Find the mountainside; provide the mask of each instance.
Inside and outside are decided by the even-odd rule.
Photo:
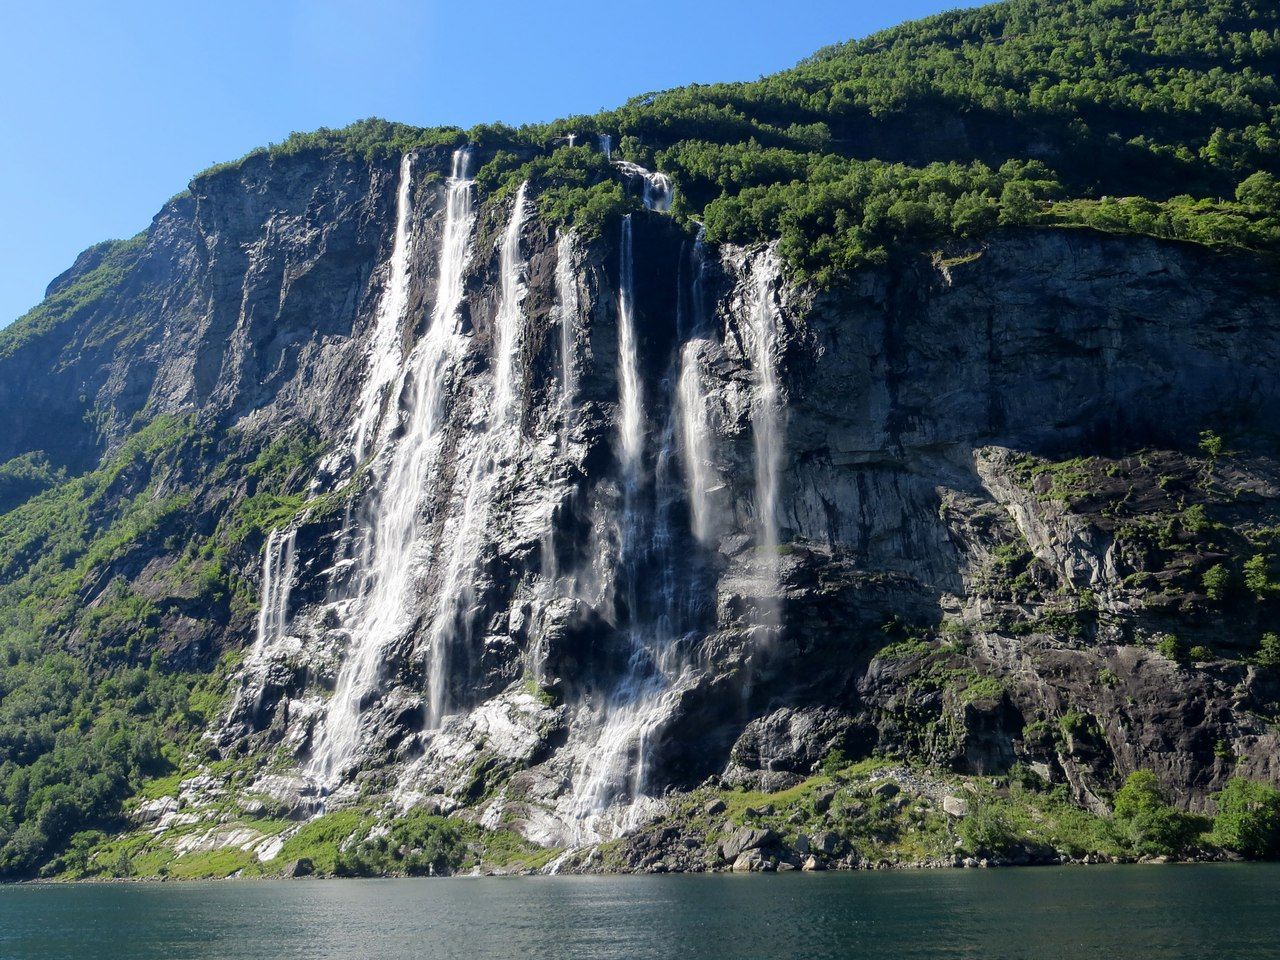
[[[90,247],[30,314],[0,333],[0,876],[84,876],[742,869],[1280,853],[1280,437],[1280,224],[1280,13],[1248,0],[1015,2],[925,20],[835,49],[758,83],[684,88],[542,127],[421,130],[377,121],[301,136],[198,175],[137,238]]]

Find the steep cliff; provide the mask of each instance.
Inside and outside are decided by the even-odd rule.
[[[1104,821],[1127,774],[1150,770],[1180,809],[1203,813],[1231,777],[1278,783],[1277,591],[1271,570],[1280,514],[1275,424],[1280,413],[1280,283],[1269,255],[1078,227],[1008,226],[926,243],[905,241],[823,286],[796,282],[776,244],[712,244],[680,212],[680,187],[629,162],[605,166],[594,185],[621,205],[575,227],[552,213],[535,177],[517,189],[483,178],[504,156],[480,137],[476,146],[416,146],[361,155],[324,146],[256,155],[196,178],[135,241],[94,247],[50,287],[45,305],[0,336],[0,601],[4,614],[6,803],[25,817],[0,824],[8,871],[225,873],[237,870],[445,871],[473,861],[515,869],[745,869],[977,855],[1033,857],[1143,852],[1122,838],[1091,841],[1005,826],[1003,841],[964,830],[1015,794]],[[135,829],[113,841],[122,802]],[[916,839],[885,852],[885,830]]]

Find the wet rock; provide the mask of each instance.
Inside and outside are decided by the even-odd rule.
[[[737,856],[731,868],[733,872],[774,872],[778,867],[777,861],[765,856],[761,851],[752,849],[744,852]]]

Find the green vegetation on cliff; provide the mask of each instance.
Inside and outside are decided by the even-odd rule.
[[[0,466],[0,496],[6,479],[41,490],[0,517],[0,877],[28,875],[47,862],[65,869],[56,856],[69,847],[72,854],[95,842],[94,830],[119,828],[124,803],[145,780],[173,769],[217,712],[236,654],[220,656],[204,634],[211,624],[248,626],[256,600],[233,570],[256,557],[268,529],[302,509],[305,499],[293,492],[315,454],[314,441],[305,434],[288,434],[262,450],[240,449],[235,434],[218,449],[191,417],[159,416],[140,426],[98,469],[70,480],[30,456]],[[200,484],[223,489],[241,469],[253,493],[233,498],[207,526],[190,509]],[[189,466],[210,460],[219,464],[207,477],[187,476]],[[142,570],[147,557],[173,555],[176,561]],[[178,631],[190,631],[183,654],[172,658]],[[191,660],[192,651],[203,648],[203,659]]]
[[[477,193],[501,201],[527,179],[542,219],[591,236],[639,205],[595,144],[596,135],[612,135],[618,156],[665,172],[676,182],[675,218],[705,223],[709,241],[749,244],[775,239],[795,278],[826,286],[902,252],[974,246],[998,227],[1091,228],[1275,253],[1280,247],[1280,10],[1261,0],[1013,0],[904,26],[821,52],[792,70],[751,83],[699,85],[639,97],[614,110],[538,126],[423,129],[376,120],[294,136],[200,177],[233,177],[245,162],[281,162],[314,151],[389,163],[404,150],[434,151],[440,165],[464,142],[477,150]],[[309,501],[305,476],[320,452],[317,438],[302,429],[258,450],[233,433],[212,435],[190,417],[159,417],[135,424],[130,437],[83,476],[32,451],[0,465],[0,877],[172,872],[177,877],[268,870],[243,850],[186,860],[137,838],[111,842],[132,796],[169,797],[220,704],[236,654],[221,648],[250,634],[255,597],[240,573],[256,563],[264,535],[304,512],[333,510],[343,491]],[[861,782],[828,813],[816,803],[836,781],[865,778],[837,765],[780,796],[726,791],[727,820],[798,835],[790,816],[819,818],[838,843],[869,856],[1007,853],[1030,846],[1113,855],[1183,853],[1201,842],[1256,858],[1280,854],[1280,802],[1272,787],[1230,780],[1214,824],[1174,809],[1150,774],[1135,774],[1117,793],[1114,819],[1081,812],[1065,791],[1010,777],[974,793],[973,811],[957,825],[931,801],[919,809]],[[1171,611],[1232,620],[1236,634],[1215,645],[1165,634],[1150,644],[1187,670],[1217,659],[1273,672],[1280,664],[1280,532],[1235,529],[1229,498],[1210,489],[1224,441],[1208,433],[1202,462],[1175,462],[1156,478],[1142,454],[1124,462],[1027,460],[1024,478],[1034,496],[1072,507],[1087,495],[1104,502],[1121,570],[1136,588],[1156,579]],[[364,823],[359,814],[317,821],[289,836],[280,858],[310,858],[318,873],[439,873],[475,864],[477,844],[527,867],[546,857],[509,835],[484,835],[464,821],[415,813],[345,846]],[[114,306],[146,236],[92,247],[38,308],[0,334],[0,360]],[[910,690],[958,712],[1005,696],[1001,679],[939,664]],[[1045,599],[1032,552],[1024,542],[999,546],[993,556],[990,593],[1013,600]],[[1009,637],[1040,631],[1084,642],[1098,620],[1095,599],[1007,627]],[[1067,708],[1061,717],[1029,718],[1025,729],[1055,743],[1096,738],[1091,715]],[[916,702],[904,702],[900,720],[904,753],[917,735],[954,741],[955,729],[911,727]],[[929,642],[910,634],[879,653],[882,661],[928,654]]]
[[[821,51],[789,71],[746,83],[695,85],[641,96],[616,109],[542,125],[420,129],[375,120],[291,137],[264,152],[280,156],[308,149],[338,149],[364,157],[471,142],[488,160],[478,176],[482,191],[532,177],[545,217],[594,229],[625,206],[606,164],[584,158],[589,148],[564,146],[570,133],[586,144],[602,133],[613,137],[618,156],[667,172],[677,183],[676,215],[704,221],[711,241],[748,243],[781,237],[783,254],[797,277],[829,285],[850,268],[883,260],[892,249],[974,239],[1001,225],[1078,226],[1270,251],[1280,248],[1280,85],[1280,9],[1264,0],[1010,0],[990,6],[944,14]]]

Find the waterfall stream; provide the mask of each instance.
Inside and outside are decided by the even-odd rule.
[[[375,479],[375,488],[367,503],[369,529],[356,560],[355,595],[345,625],[352,639],[315,740],[306,773],[327,784],[342,776],[360,747],[361,718],[366,698],[375,691],[382,678],[384,651],[411,628],[416,581],[422,570],[420,512],[438,454],[444,399],[468,340],[458,330],[458,313],[463,293],[463,279],[474,217],[468,175],[470,151],[463,147],[454,153],[451,177],[446,188],[446,209],[436,296],[429,327],[407,359],[400,376],[401,418],[387,417],[379,434],[379,449],[387,452]],[[392,440],[397,430],[402,431],[397,443]]]
[[[450,707],[448,685],[451,656],[459,637],[467,640],[471,619],[468,615],[475,598],[475,573],[484,546],[491,510],[506,466],[513,461],[519,449],[523,375],[519,365],[523,342],[524,264],[520,255],[520,239],[527,211],[526,183],[519,188],[500,248],[500,298],[493,327],[493,387],[484,432],[475,445],[463,483],[464,496],[460,515],[451,520],[443,540],[448,555],[437,593],[439,599],[426,645],[428,689],[427,727],[434,730]]]
[[[407,354],[404,343],[412,262],[412,160],[402,158],[397,192],[395,240],[371,333],[366,375],[355,409],[350,445],[358,465],[367,463],[368,487],[351,500],[356,514],[342,534],[344,575],[332,589],[329,609],[340,625],[328,635],[346,639],[333,692],[314,723],[305,774],[331,792],[364,762],[391,712],[421,707],[423,720],[402,749],[419,749],[415,775],[401,781],[409,796],[415,776],[465,754],[465,732],[485,642],[528,629],[542,608],[589,610],[604,658],[570,700],[553,836],[578,847],[639,826],[659,802],[649,776],[665,730],[686,692],[698,682],[703,643],[716,623],[715,553],[730,516],[714,497],[721,486],[708,376],[722,354],[708,312],[703,235],[680,251],[674,324],[664,325],[648,298],[638,317],[632,216],[622,217],[618,244],[616,404],[613,440],[616,467],[597,485],[555,462],[590,452],[603,420],[596,376],[581,373],[593,347],[582,297],[595,289],[589,274],[577,276],[578,238],[566,228],[556,235],[552,327],[545,331],[525,316],[529,264],[521,244],[533,206],[522,183],[497,243],[498,285],[490,323],[463,322],[464,279],[477,232],[467,148],[456,151],[447,187],[435,295],[427,325]],[[778,482],[783,428],[778,370],[777,262],[771,251],[756,260],[749,276],[743,337],[755,384],[750,418],[755,460],[753,518],[761,582],[758,624],[772,630],[778,622]],[[524,511],[540,523],[544,564],[533,586],[508,583],[487,558],[523,544],[508,512],[509,500],[532,475],[584,485],[574,501],[558,489],[546,512]],[[267,648],[286,629],[294,534],[272,533],[266,549],[257,647]],[[647,210],[668,211],[673,194],[666,176],[616,160],[623,174],[643,179]],[[509,628],[493,599],[510,588],[534,598]],[[562,502],[584,510],[583,534],[571,526],[562,544],[552,519]],[[536,356],[557,357],[558,391],[539,376]],[[532,698],[514,683],[503,696],[515,705]],[[655,350],[667,349],[665,373],[654,376]],[[557,569],[556,546],[562,549],[566,569]]]
[[[633,491],[638,486],[644,438],[644,401],[639,372],[634,313],[633,241],[631,216],[627,215],[622,222],[620,242],[620,273],[618,303],[618,315],[620,410],[619,418],[620,446],[624,485]]]
[[[624,160],[613,161],[614,166],[630,178],[643,180],[642,202],[646,210],[664,213],[669,212],[674,198],[671,180],[664,174],[652,171],[632,162]]]
[[[779,627],[779,537],[777,513],[778,478],[781,464],[783,423],[778,380],[776,351],[778,317],[773,297],[780,275],[780,265],[773,251],[769,249],[756,261],[750,312],[751,360],[757,379],[756,397],[752,413],[752,424],[755,460],[755,507],[757,531],[757,550],[762,571],[761,599],[759,613],[761,624],[771,633]]]
[[[580,304],[577,280],[574,270],[574,234],[569,231],[561,231],[557,238],[557,260],[555,276],[556,296],[555,312],[560,334],[561,388],[561,450],[563,451],[572,433],[574,425],[577,382],[576,364]]]
[[[296,529],[290,529],[287,533],[274,528],[270,533],[264,548],[261,581],[261,597],[255,639],[250,655],[250,660],[260,660],[266,657],[283,636],[288,625],[288,608],[295,567]]]
[[[401,327],[408,299],[412,247],[409,227],[411,216],[412,156],[406,152],[401,161],[397,194],[395,235],[386,284],[379,306],[370,339],[365,378],[357,403],[351,446],[353,463],[359,465],[366,456],[368,440],[376,427],[387,390],[396,377],[402,363]]]
[[[649,426],[640,375],[639,337],[636,330],[632,222],[626,217],[621,227],[618,310],[619,431],[617,444],[622,486],[618,533],[616,627],[626,659],[612,688],[598,693],[597,701],[578,713],[579,723],[588,730],[588,747],[579,754],[566,811],[569,844],[580,846],[635,827],[655,801],[646,794],[653,741],[669,718],[691,669],[690,642],[696,638],[697,586],[681,524],[684,486],[678,472],[678,389],[654,399],[667,412],[657,433],[652,475],[646,471],[644,455]]]
[[[685,488],[688,500],[692,532],[699,542],[708,545],[713,541],[717,524],[711,492],[719,483],[713,464],[713,428],[707,404],[703,380],[702,357],[711,344],[706,316],[704,282],[705,266],[704,231],[700,229],[691,254],[692,281],[689,299],[692,337],[681,346],[677,400],[679,441],[686,478]]]

